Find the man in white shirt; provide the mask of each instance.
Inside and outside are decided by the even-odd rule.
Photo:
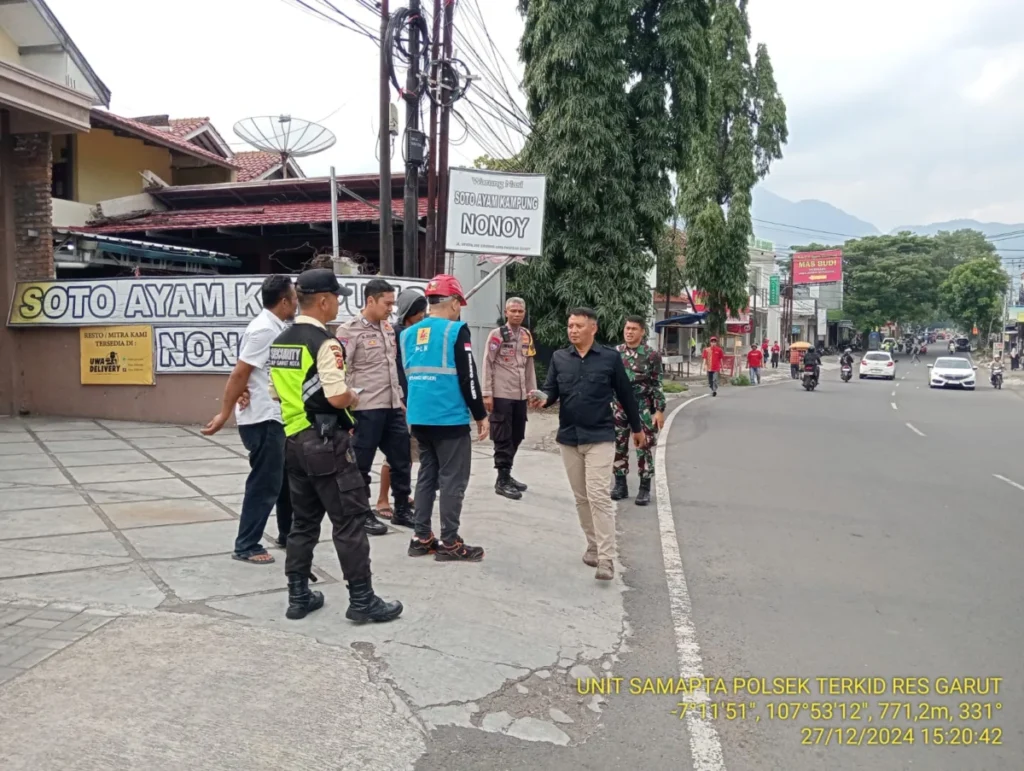
[[[279,403],[270,399],[268,362],[271,344],[294,318],[297,306],[296,292],[290,276],[272,275],[264,280],[261,291],[263,310],[247,327],[241,341],[237,361],[225,387],[221,410],[201,431],[209,437],[221,430],[234,411],[241,439],[248,452],[251,470],[246,483],[233,559],[258,564],[269,564],[275,561],[261,542],[271,509],[278,505],[279,544],[283,546],[290,528],[290,500],[284,475],[285,461],[285,437]],[[248,404],[243,408],[238,405],[239,399],[247,392]]]

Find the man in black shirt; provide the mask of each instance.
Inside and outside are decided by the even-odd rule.
[[[620,354],[615,349],[596,344],[597,319],[595,311],[586,307],[571,310],[568,322],[568,335],[571,345],[554,353],[549,365],[543,395],[534,395],[530,400],[533,407],[547,407],[560,400],[559,427],[556,439],[560,446],[565,469],[575,498],[578,516],[588,543],[582,562],[596,569],[595,578],[609,581],[614,577],[615,541],[614,507],[605,482],[613,467],[615,431],[612,404],[617,399],[625,412],[637,448],[647,445],[637,403]]]

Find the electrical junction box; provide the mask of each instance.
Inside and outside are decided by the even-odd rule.
[[[408,163],[421,165],[425,163],[427,151],[427,138],[425,133],[417,130],[407,130],[405,138],[406,144],[405,153],[405,157]]]

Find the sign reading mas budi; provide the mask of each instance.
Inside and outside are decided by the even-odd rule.
[[[260,289],[264,276],[217,276],[213,277],[123,278],[91,280],[20,282],[16,285],[8,323],[9,327],[54,326],[74,327],[117,324],[158,324],[245,325],[261,311]],[[341,299],[337,322],[341,323],[357,315],[365,304],[363,286],[375,276],[338,276],[340,284],[353,290],[352,295]],[[387,278],[401,290],[410,288],[422,290],[425,280]]]
[[[542,255],[546,183],[546,176],[537,174],[527,174],[464,168],[451,168],[446,250],[453,252],[530,256]]]

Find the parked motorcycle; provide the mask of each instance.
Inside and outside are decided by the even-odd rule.
[[[802,377],[802,386],[808,391],[813,391],[817,385],[818,381],[814,365],[805,365]]]
[[[1001,367],[993,368],[990,378],[991,385],[998,390],[1001,390],[1003,381],[1003,372]]]
[[[852,365],[848,364],[843,364],[841,368],[841,378],[843,382],[849,382],[852,377]]]

